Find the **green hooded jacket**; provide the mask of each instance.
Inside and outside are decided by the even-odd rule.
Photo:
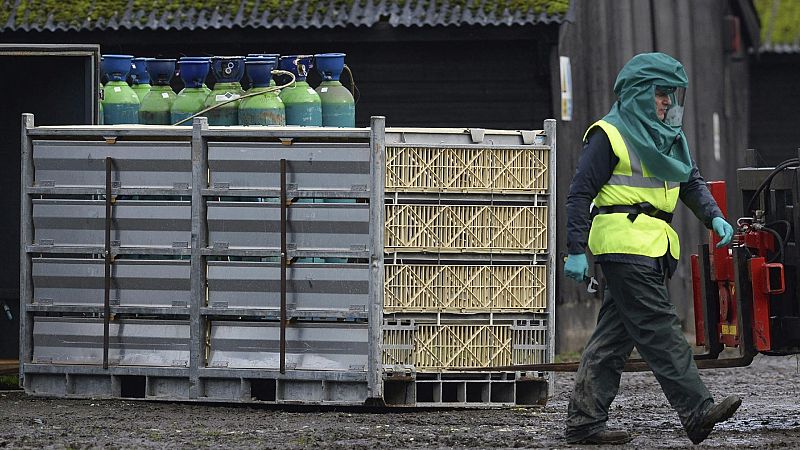
[[[668,55],[661,53],[643,53],[635,56],[622,68],[615,82],[614,91],[618,99],[603,120],[615,126],[646,168],[650,175],[665,181],[684,182],[688,180],[693,166],[686,138],[680,125],[671,125],[658,119],[655,104],[655,86],[682,88],[688,87],[688,78],[681,63]]]

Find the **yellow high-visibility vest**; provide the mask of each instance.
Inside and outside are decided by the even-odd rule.
[[[666,182],[651,176],[634,152],[629,151],[624,139],[616,127],[607,122],[600,120],[588,128],[584,139],[594,127],[601,127],[608,137],[613,151],[619,160],[614,169],[611,177],[596,196],[593,202],[596,207],[619,205],[634,205],[645,202],[662,211],[672,213],[678,201],[680,184],[676,182]],[[668,222],[645,214],[639,214],[633,222],[626,213],[608,213],[595,216],[592,222],[588,243],[591,252],[595,255],[614,253],[642,255],[655,258],[662,256],[669,250],[671,255],[677,260],[680,255],[680,245],[678,236]]]

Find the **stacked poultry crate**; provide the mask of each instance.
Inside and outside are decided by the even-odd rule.
[[[494,371],[468,373],[467,368],[546,362],[552,359],[554,214],[549,210],[554,193],[555,124],[547,120],[543,131],[501,131],[433,129],[385,130],[383,117],[372,117],[370,128],[208,127],[205,118],[196,118],[193,127],[139,126],[85,126],[35,127],[32,115],[23,115],[21,226],[21,380],[27,392],[39,395],[315,404],[466,405],[531,404],[547,399],[547,374]]]
[[[555,194],[555,121],[548,120],[541,131],[510,131],[471,129],[387,129],[386,134],[385,276],[383,346],[386,402],[391,404],[452,405],[532,404],[545,402],[548,392],[547,374],[496,371],[476,372],[465,369],[551,362],[553,354],[554,212],[550,210]]]

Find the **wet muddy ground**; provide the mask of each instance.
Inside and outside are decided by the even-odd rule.
[[[566,405],[572,381],[571,375],[560,375],[555,384],[551,401],[544,407],[471,410],[409,410],[400,412],[366,413],[353,409],[297,411],[277,407],[208,405],[114,400],[74,400],[28,397],[18,391],[0,391],[0,447],[71,448],[101,447],[122,448],[200,448],[204,447],[293,449],[298,448],[520,448],[524,447],[569,448],[562,439]],[[743,405],[733,419],[718,426],[701,448],[800,448],[800,374],[796,357],[759,357],[750,367],[702,372],[703,378],[716,398],[733,392],[743,397]],[[653,376],[648,373],[624,374],[619,396],[613,405],[610,427],[625,428],[634,433],[635,439],[629,448],[692,448]]]

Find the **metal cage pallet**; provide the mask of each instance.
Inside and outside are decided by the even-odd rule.
[[[385,277],[384,312],[432,312],[443,311],[452,312],[519,311],[544,312],[547,307],[547,294],[546,265],[425,265],[385,264]]]
[[[358,404],[382,397],[380,338],[383,297],[383,118],[373,118],[370,129],[208,128],[205,118],[196,119],[192,128],[119,126],[34,127],[32,115],[23,115],[22,270],[21,381],[28,392],[51,395],[124,397],[213,401],[251,401]],[[352,240],[340,238],[341,229],[353,230]],[[304,197],[322,198],[326,201],[305,201]]]
[[[384,130],[384,118],[372,117],[370,129],[266,127],[208,127],[205,118],[196,118],[193,127],[81,126],[35,127],[32,115],[23,115],[20,376],[27,393],[77,397],[114,397],[221,402],[258,402],[356,405],[377,402],[401,405],[508,405],[542,401],[549,390],[545,374],[443,374],[445,367],[547,360],[552,357],[552,274],[550,196],[554,168],[555,122],[547,121],[543,132],[439,130],[449,136],[442,142],[413,142],[420,129]],[[451,205],[386,204],[386,139],[395,147],[429,147],[427,170],[450,177],[446,188],[435,195],[454,197]],[[405,179],[406,195],[427,195],[426,176]],[[413,394],[400,399],[397,371],[412,375]],[[384,297],[392,295],[387,312],[416,320],[408,331],[409,320],[384,322]],[[387,250],[409,268],[383,268]],[[459,266],[447,269],[425,262],[431,255]],[[412,157],[394,154],[405,175]],[[397,145],[400,134],[410,139],[407,145]],[[386,248],[390,232],[396,248]],[[396,363],[384,365],[390,354]]]

